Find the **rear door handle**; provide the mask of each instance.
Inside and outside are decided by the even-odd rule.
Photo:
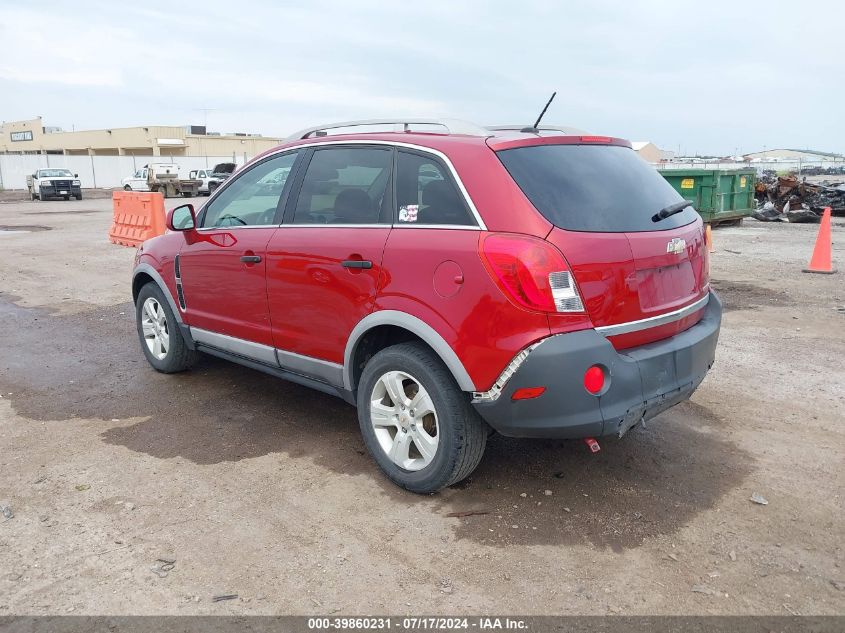
[[[246,263],[257,263],[261,262],[261,256],[255,255],[245,255],[240,257],[240,261]]]
[[[371,260],[342,260],[342,266],[348,268],[367,269],[371,269],[373,265]]]

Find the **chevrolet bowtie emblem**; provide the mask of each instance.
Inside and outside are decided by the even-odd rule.
[[[678,238],[676,237],[668,242],[666,251],[667,253],[682,254],[686,247],[686,243],[684,239]]]

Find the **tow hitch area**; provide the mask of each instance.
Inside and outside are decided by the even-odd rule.
[[[584,438],[584,442],[592,453],[598,453],[601,449],[599,443],[593,438]]]

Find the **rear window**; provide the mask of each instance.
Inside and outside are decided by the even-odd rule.
[[[598,232],[634,232],[666,230],[686,225],[698,217],[692,207],[658,222],[652,222],[652,216],[662,209],[684,199],[657,171],[646,163],[631,148],[605,145],[546,145],[514,148],[496,153],[512,177],[539,212],[554,225],[567,230]]]

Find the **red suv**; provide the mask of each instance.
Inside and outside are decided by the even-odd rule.
[[[225,181],[197,213],[189,203],[168,212],[168,233],[145,242],[137,254],[133,279],[138,331],[144,354],[156,370],[168,373],[188,369],[197,352],[212,354],[340,397],[357,407],[361,431],[369,452],[391,481],[414,492],[431,493],[467,477],[480,462],[490,430],[514,437],[579,438],[618,435],[691,396],[713,363],[721,319],[721,304],[709,286],[708,256],[701,217],[625,140],[548,129],[494,130],[464,123],[419,120],[346,123],[305,130],[250,162]],[[361,132],[363,124],[389,132]]]

